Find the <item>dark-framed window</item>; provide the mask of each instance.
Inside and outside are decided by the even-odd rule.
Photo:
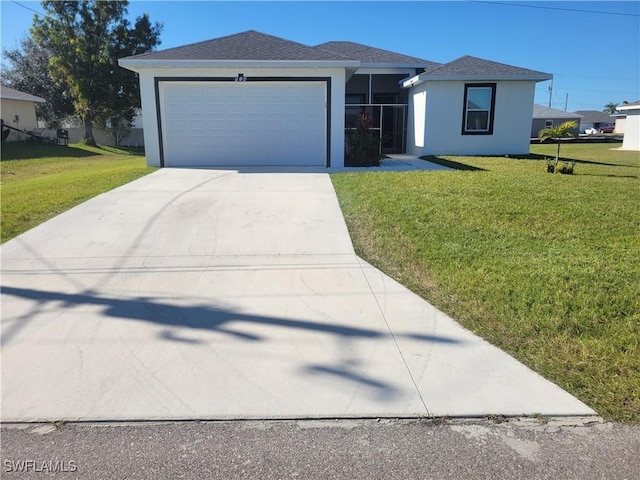
[[[465,85],[462,129],[462,135],[493,135],[493,130],[495,103],[496,83],[474,83]]]
[[[553,120],[545,120],[545,128],[549,128],[553,126]]]

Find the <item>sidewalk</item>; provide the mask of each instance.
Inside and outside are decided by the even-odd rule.
[[[328,170],[331,172],[365,172],[388,171],[403,171],[426,170],[452,170],[451,168],[431,162],[423,160],[415,156],[404,154],[388,154],[385,159],[381,160],[379,167],[353,167],[331,168]]]

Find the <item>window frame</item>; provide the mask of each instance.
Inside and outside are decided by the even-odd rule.
[[[497,85],[496,83],[470,83],[464,85],[464,93],[461,135],[493,135],[494,125],[495,100]],[[485,130],[471,130],[467,129],[467,119],[468,113],[467,102],[469,90],[473,88],[489,88],[491,92],[490,107],[488,114],[488,128]],[[488,110],[482,109],[473,110],[473,109],[469,111],[476,111],[483,112]]]

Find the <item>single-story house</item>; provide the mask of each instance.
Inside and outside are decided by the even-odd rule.
[[[382,153],[439,154],[528,154],[535,83],[553,78],[549,74],[466,56],[445,64],[430,61],[351,42],[332,42],[310,46],[254,31],[248,31],[207,41],[120,59],[119,65],[139,73],[147,162],[155,166],[287,165],[340,167],[344,165],[345,133],[359,113],[368,113],[374,130],[383,138]]]
[[[611,114],[600,111],[592,110],[581,110],[572,113],[582,116],[580,127],[580,133],[585,133],[587,130],[594,129],[598,130],[602,124],[609,123],[613,124],[615,120],[611,115]]]
[[[46,100],[40,97],[23,92],[4,85],[0,85],[0,109],[3,126],[4,125],[20,130],[33,131],[37,126],[36,111],[35,107],[36,103],[44,103]],[[11,134],[7,140],[17,139],[19,134],[15,135]]]
[[[624,135],[622,149],[640,151],[640,101],[637,101],[625,104],[618,107],[618,111],[626,114]]]
[[[538,138],[540,131],[545,128],[562,124],[569,121],[575,121],[577,126],[573,133],[577,135],[579,133],[582,116],[578,114],[564,111],[537,104],[534,104],[533,111],[533,115],[531,131],[531,138]]]

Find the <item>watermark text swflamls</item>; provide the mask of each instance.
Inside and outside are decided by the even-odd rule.
[[[61,461],[59,460],[53,461],[19,460],[4,460],[3,465],[5,473],[24,473],[28,472],[49,473],[68,473],[77,471],[77,464],[74,460],[68,461]]]

